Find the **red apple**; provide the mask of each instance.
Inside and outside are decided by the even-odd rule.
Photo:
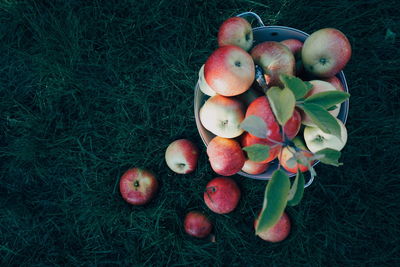
[[[165,154],[165,159],[168,166],[171,170],[175,172],[180,174],[184,174],[192,172],[196,167],[199,154],[198,149],[194,143],[189,140],[185,139],[179,139],[171,143],[167,148]]]
[[[316,76],[325,78],[333,76],[343,69],[348,62],[352,52],[350,43],[346,36],[339,30],[332,28],[324,28],[313,33],[305,40],[302,50],[302,59],[305,69]]]
[[[241,102],[234,98],[219,95],[215,95],[207,100],[201,108],[199,114],[200,120],[203,126],[209,131],[215,135],[227,138],[233,138],[238,136],[242,134],[243,130],[240,126],[240,124],[244,118],[244,107]]]
[[[279,42],[281,43],[288,47],[295,57],[296,59],[300,57],[301,57],[301,50],[303,46],[303,42],[300,41],[296,39],[289,39]]]
[[[267,128],[266,130],[267,136],[270,140],[256,137],[247,132],[243,133],[241,140],[241,144],[243,147],[252,145],[257,144],[261,144],[270,146],[270,154],[268,158],[260,163],[267,163],[275,159],[279,152],[281,147],[281,145],[275,143],[272,141],[282,142],[282,134],[278,123],[275,118],[267,97],[261,96],[255,100],[248,106],[245,117],[253,115],[260,117],[266,124]],[[296,136],[299,131],[301,124],[301,117],[299,112],[295,110],[292,116],[284,126],[284,130],[287,137],[292,138]]]
[[[245,157],[241,147],[238,142],[232,139],[215,136],[209,143],[207,147],[207,153],[212,169],[217,173],[221,175],[228,176],[232,175],[240,171],[243,166],[245,161]]]
[[[241,194],[241,192],[235,181],[233,179],[226,177],[217,177],[212,180],[207,184],[206,189],[203,196],[206,205],[214,212],[220,214],[225,214],[233,211],[236,207],[239,201]]]
[[[297,108],[296,108],[293,113],[292,117],[285,123],[284,128],[285,135],[290,139],[293,139],[298,133],[300,129],[302,120],[301,114],[298,110]]]
[[[294,75],[295,69],[295,59],[293,53],[284,45],[278,42],[271,41],[267,41],[259,44],[251,50],[251,55],[255,63],[263,68],[265,80],[269,86],[282,86],[279,76],[282,74]]]
[[[263,173],[268,169],[269,165],[268,163],[261,163],[252,161],[248,159],[247,159],[242,169],[242,171],[243,171],[249,174],[256,175]]]
[[[253,60],[247,52],[238,46],[228,45],[219,48],[212,53],[205,63],[204,72],[205,79],[208,85],[218,94],[226,96],[233,96],[238,95],[248,90],[254,81],[255,73],[255,68]]]
[[[291,228],[291,223],[290,219],[286,213],[285,211],[277,223],[272,227],[267,230],[267,231],[259,233],[258,236],[262,239],[273,243],[280,242],[287,238],[290,232]],[[254,222],[254,228],[256,229],[258,222],[259,218],[257,218]]]
[[[158,189],[158,182],[153,173],[147,170],[142,169],[138,168],[133,168],[127,170],[122,176],[120,180],[120,192],[125,201],[131,204],[136,205],[143,205],[149,202],[154,196]]]
[[[324,79],[322,80],[328,82],[334,86],[337,90],[342,91],[344,92],[345,90],[340,80],[336,76],[332,76],[332,77]]]
[[[184,220],[184,228],[186,233],[192,236],[200,238],[203,238],[209,235],[212,229],[212,225],[210,221],[207,216],[206,216],[202,213],[198,211],[190,211],[186,216]]]
[[[239,17],[233,17],[224,21],[222,25],[220,26],[218,34],[218,42],[219,46],[232,45],[238,46],[247,51],[252,47],[253,43],[253,35],[252,28],[250,24],[246,19]]]
[[[280,42],[290,49],[294,56],[296,61],[295,64],[295,70],[296,76],[298,76],[302,74],[304,69],[303,64],[301,60],[301,51],[303,44],[304,43],[296,39],[288,39]]]

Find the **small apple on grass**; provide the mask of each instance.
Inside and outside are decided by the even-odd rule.
[[[232,45],[238,46],[247,51],[252,47],[253,43],[253,33],[252,28],[250,24],[246,19],[239,17],[233,17],[224,21],[220,27],[218,33],[218,42],[219,46]]]
[[[184,228],[186,233],[192,236],[199,238],[204,238],[208,236],[211,232],[213,227],[211,222],[206,215],[205,216],[202,212],[196,211],[191,211],[185,216],[184,223]]]
[[[153,198],[156,193],[158,189],[158,182],[153,173],[147,170],[138,168],[131,168],[126,171],[122,176],[120,180],[120,192],[125,201],[133,205],[143,205],[149,202]]]
[[[237,46],[227,45],[228,46],[223,46],[214,51],[207,60],[204,67],[204,75],[207,84],[217,93],[224,96],[234,96],[243,93],[249,89],[253,82],[255,77],[255,69],[252,57],[243,49]]]
[[[290,232],[291,228],[291,222],[286,212],[284,212],[277,223],[273,226],[267,230],[259,233],[257,235],[262,239],[266,241],[274,243],[283,241],[287,238]],[[259,218],[257,218],[254,222],[254,228],[257,229]]]
[[[196,168],[199,154],[198,148],[194,143],[189,140],[185,139],[179,139],[171,143],[167,148],[165,154],[165,159],[168,166],[171,170],[179,174],[186,174],[192,172]]]
[[[218,177],[213,179],[207,184],[206,189],[203,196],[205,203],[209,209],[216,213],[221,214],[226,214],[234,210],[238,204],[241,195],[241,191],[234,180],[228,177]]]
[[[334,76],[345,67],[349,60],[352,52],[350,43],[346,36],[339,30],[332,28],[324,28],[312,33],[305,41],[302,50],[302,59],[305,69],[312,74],[318,77],[327,78]]]

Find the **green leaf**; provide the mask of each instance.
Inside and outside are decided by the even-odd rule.
[[[257,137],[262,138],[267,138],[267,133],[268,129],[266,124],[264,120],[259,117],[254,115],[251,115],[247,117],[241,122],[240,127],[244,130]]]
[[[290,183],[288,175],[282,170],[276,170],[273,174],[271,179],[266,187],[263,206],[262,210],[260,214],[258,224],[256,230],[256,234],[266,231],[271,227],[275,225],[279,220],[283,213],[287,203],[287,198],[290,188]]]
[[[294,206],[298,204],[301,200],[303,196],[305,182],[303,173],[299,170],[298,169],[296,177],[292,185],[288,195],[288,200],[287,205],[290,206]]]
[[[343,102],[350,97],[350,94],[340,91],[325,91],[327,92],[322,92],[312,95],[305,99],[304,103],[310,103],[319,105],[326,109],[328,109],[334,106]]]
[[[314,155],[314,159],[319,160],[323,163],[335,166],[339,166],[343,164],[338,162],[338,161],[341,155],[341,153],[340,151],[328,148],[326,148],[316,152]]]
[[[258,144],[254,144],[254,145],[243,147],[243,150],[247,152],[247,155],[250,160],[256,162],[261,162],[268,158],[269,156],[270,147],[267,145]]]
[[[301,107],[304,111],[311,119],[323,132],[334,135],[340,138],[341,134],[341,128],[335,117],[334,117],[327,111],[322,107],[318,105],[311,103],[303,103],[305,104]]]
[[[272,109],[275,115],[277,120],[281,126],[284,126],[287,121],[292,117],[294,110],[296,102],[295,97],[291,90],[287,88],[281,89],[278,87],[271,87],[267,92],[267,96],[269,100]]]
[[[305,96],[311,89],[313,86],[311,83],[302,81],[302,80],[294,76],[289,75],[285,74],[281,74],[283,75],[280,75],[280,79],[286,88],[288,88],[292,91],[294,95],[296,100],[298,100]]]

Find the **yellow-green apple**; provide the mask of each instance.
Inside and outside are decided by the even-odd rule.
[[[133,205],[143,205],[149,202],[154,196],[158,189],[158,182],[154,174],[150,171],[144,169],[136,168],[130,168],[121,176],[119,185],[120,187],[120,192],[124,200],[129,203]]]
[[[207,83],[204,76],[204,63],[200,69],[199,74],[198,84],[201,91],[205,94],[209,96],[213,96],[217,94],[216,93]]]
[[[308,148],[312,152],[316,152],[323,149],[328,148],[334,149],[339,151],[343,149],[347,141],[347,130],[345,126],[341,121],[337,119],[341,129],[341,134],[340,138],[334,135],[325,133],[321,129],[317,127],[309,126],[305,127],[304,132],[304,139]]]
[[[313,85],[313,86],[311,90],[307,93],[306,98],[310,96],[318,93],[338,90],[330,83],[325,81],[319,80],[313,80],[309,82]],[[315,124],[308,115],[301,111],[302,118],[302,122],[304,125],[311,126],[315,126]],[[340,109],[340,104],[337,104],[335,109],[329,111],[329,112],[332,116],[337,117],[339,113]]]
[[[209,158],[210,164],[213,170],[218,174],[226,176],[230,176],[240,171],[243,166],[245,161],[245,157],[243,152],[239,143],[233,139],[226,138],[215,136],[209,143],[207,147],[207,154]]]
[[[324,28],[312,33],[305,41],[302,50],[302,59],[305,69],[316,76],[326,78],[333,76],[343,69],[350,59],[352,51],[350,43],[346,36],[339,30],[332,28]]]
[[[218,177],[213,179],[207,184],[206,189],[203,196],[205,203],[209,209],[216,213],[221,214],[225,214],[233,211],[236,207],[239,201],[241,194],[241,192],[235,181],[233,179],[226,177]]]
[[[282,149],[282,151],[279,155],[279,161],[283,168],[288,171],[292,173],[297,173],[298,168],[301,172],[304,172],[308,170],[308,166],[303,165],[296,162],[292,167],[289,163],[288,165],[288,160],[295,156],[295,149],[296,148],[287,146]],[[314,154],[309,151],[308,151],[306,147],[299,137],[296,137],[293,141],[296,147],[302,150],[298,152],[303,156],[307,158],[311,158]],[[309,164],[311,165],[314,163],[312,162]]]
[[[257,65],[261,66],[264,72],[264,76],[268,86],[283,86],[279,76],[282,74],[294,75],[295,67],[295,59],[293,54],[288,47],[278,42],[272,41],[266,41],[255,46],[251,51],[251,55],[254,61]]]
[[[258,234],[258,236],[262,239],[273,243],[280,242],[287,238],[290,232],[291,228],[291,222],[286,212],[284,212],[278,222],[273,226],[267,230]],[[256,230],[257,224],[258,226],[259,217],[254,221],[254,227]]]
[[[263,173],[268,169],[269,165],[269,163],[261,163],[252,161],[249,159],[248,158],[245,162],[243,167],[242,170],[243,171],[249,174],[256,175]]]
[[[343,86],[341,82],[336,76],[332,76],[332,77],[324,79],[322,80],[330,83],[337,89],[337,90],[345,92],[343,91],[345,91]]]
[[[218,34],[218,46],[233,45],[238,46],[247,51],[252,47],[253,43],[253,33],[252,28],[250,24],[246,19],[239,17],[231,17],[223,22],[219,29]]]
[[[186,174],[192,172],[196,168],[199,154],[197,146],[189,140],[185,139],[179,139],[171,143],[167,148],[165,154],[165,159],[168,166],[171,170],[177,173],[182,174]]]
[[[204,67],[204,74],[207,84],[218,94],[225,96],[234,96],[242,93],[249,89],[253,82],[255,77],[255,68],[253,60],[247,52],[238,46],[229,45],[223,46],[214,51],[207,60]]]
[[[202,124],[206,129],[215,135],[227,138],[233,138],[238,136],[242,134],[243,130],[240,126],[240,124],[244,118],[244,107],[241,102],[234,98],[222,96],[223,95],[215,95],[207,100],[201,108],[199,112],[199,117]]]
[[[212,224],[206,215],[199,211],[191,211],[185,216],[184,223],[184,228],[186,233],[192,236],[199,238],[203,238],[209,235],[212,229]]]

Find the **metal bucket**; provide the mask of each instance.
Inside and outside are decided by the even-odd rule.
[[[283,26],[265,26],[260,17],[256,14],[252,12],[245,12],[236,16],[243,17],[253,17],[260,26],[253,28],[254,41],[254,45],[267,41],[275,41],[279,42],[288,39],[295,39],[304,42],[309,35],[306,33],[297,29]],[[207,145],[215,135],[210,132],[203,127],[200,121],[199,115],[199,111],[201,107],[208,98],[200,89],[197,82],[195,89],[194,98],[194,111],[196,123],[199,133],[205,145]],[[271,179],[273,171],[277,170],[278,164],[276,159],[271,162],[269,168],[264,173],[257,175],[252,175],[241,171],[236,174],[253,179],[266,180]],[[341,105],[339,114],[337,118],[341,120],[345,124],[347,119],[349,108],[349,100],[345,100]],[[336,76],[340,80],[345,91],[349,92],[344,73],[341,71]],[[297,174],[287,172],[291,178]],[[305,186],[306,187],[312,183],[312,179],[310,179]],[[318,160],[314,165],[314,166],[320,162]]]

